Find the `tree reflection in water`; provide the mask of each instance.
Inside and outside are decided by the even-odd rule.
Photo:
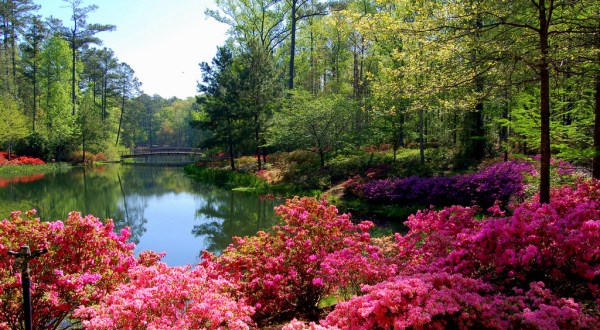
[[[203,193],[206,203],[196,211],[196,218],[201,220],[203,223],[195,225],[192,231],[194,236],[205,236],[206,242],[206,250],[215,253],[219,253],[229,245],[233,236],[248,236],[253,235],[260,230],[265,230],[276,224],[278,220],[275,216],[274,207],[282,201],[265,199],[251,194],[236,191],[217,189],[210,186],[204,186]]]
[[[180,226],[174,235],[178,235],[170,245],[181,245],[171,251],[167,250],[167,254],[177,253],[188,245],[196,256],[203,248],[217,254],[230,243],[232,236],[254,235],[257,231],[267,229],[276,223],[273,207],[281,202],[266,199],[262,199],[253,194],[221,189],[211,185],[197,183],[183,174],[182,168],[113,164],[88,168],[75,168],[67,173],[51,175],[46,175],[35,180],[13,180],[0,186],[0,219],[6,218],[11,211],[37,209],[39,217],[43,220],[65,219],[70,211],[78,211],[85,215],[92,214],[102,219],[113,218],[117,229],[130,226],[132,234],[131,241],[137,244],[143,243],[144,248],[153,248],[148,240],[165,240],[166,236],[155,224],[158,220],[165,226]],[[167,198],[171,204],[167,207],[180,212],[169,212],[163,209],[159,214],[153,214],[158,202]],[[149,233],[148,228],[160,232]]]

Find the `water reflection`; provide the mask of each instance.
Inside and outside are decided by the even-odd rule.
[[[220,190],[215,190],[205,185],[203,195],[206,197],[204,205],[197,210],[196,217],[205,220],[201,223],[194,226],[192,233],[196,236],[205,236],[207,240],[207,245],[206,250],[217,253],[223,250],[231,241],[231,236],[244,236],[253,235],[258,231],[262,229],[268,228],[275,224],[273,220],[273,208],[276,203],[272,201],[256,198],[240,204],[239,201],[245,194],[240,192]]]
[[[76,168],[68,173],[44,176],[33,181],[28,180],[9,182],[0,187],[0,218],[6,218],[11,211],[37,208],[39,217],[45,220],[65,219],[69,211],[77,210],[84,214],[93,214],[100,218],[113,218],[118,229],[128,225],[132,231],[131,241],[137,243],[136,252],[148,249],[167,252],[166,262],[171,265],[194,264],[200,251],[204,249],[218,253],[229,244],[233,235],[239,236],[252,235],[257,231],[269,228],[276,222],[273,208],[278,202],[260,199],[255,195],[216,188],[212,186],[197,183],[184,176],[182,168],[164,167],[107,165],[90,169]]]

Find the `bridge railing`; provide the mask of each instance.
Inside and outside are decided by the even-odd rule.
[[[201,154],[204,150],[200,148],[178,147],[141,147],[137,148],[132,148],[128,151],[121,152],[120,157],[130,157],[138,155],[145,155],[165,153],[180,153],[197,154]]]

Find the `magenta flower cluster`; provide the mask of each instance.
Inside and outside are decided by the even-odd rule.
[[[350,220],[350,214],[338,214],[337,208],[327,202],[306,198],[295,198],[276,208],[276,214],[284,220],[281,225],[275,226],[271,232],[259,232],[256,237],[238,238],[218,257],[205,253],[202,265],[214,267],[220,276],[231,278],[239,284],[238,289],[241,298],[247,299],[248,303],[256,308],[254,318],[259,324],[266,320],[292,314],[317,315],[319,302],[327,296],[336,295],[341,299],[344,293],[359,294],[361,285],[378,283],[396,273],[396,265],[387,258],[378,247],[372,245],[369,230],[373,225],[370,221],[354,225]]]
[[[396,234],[400,275],[376,285],[363,287],[363,295],[349,301],[340,303],[320,325],[338,328],[427,328],[556,329],[596,329],[600,327],[600,320],[598,316],[600,271],[600,181],[581,182],[575,187],[563,187],[552,192],[551,203],[541,205],[534,199],[514,208],[512,216],[505,216],[495,204],[490,211],[495,215],[479,220],[474,217],[476,210],[468,207],[453,206],[438,212],[427,210],[410,217],[408,223],[410,230],[405,236]]]
[[[459,175],[447,177],[420,177],[394,178],[371,181],[353,189],[354,191],[360,190],[359,194],[369,201],[385,203],[393,203],[403,205],[433,205],[440,207],[454,205],[462,205],[467,206],[478,205],[484,208],[492,206],[497,199],[506,205],[512,197],[521,197],[524,189],[523,177],[525,173],[533,173],[534,169],[530,163],[512,161],[494,164],[476,173]]]

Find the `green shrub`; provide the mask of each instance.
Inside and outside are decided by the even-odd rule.
[[[279,152],[272,155],[272,162],[280,166],[301,165],[313,165],[318,168],[319,164],[319,158],[317,154],[311,151],[307,150],[296,150],[291,152]]]
[[[350,155],[339,155],[328,161],[328,165],[327,168],[333,182],[340,182],[356,175],[368,175],[368,173],[376,173],[379,175],[383,175],[392,171],[393,162],[393,158],[388,152],[371,152],[357,151]]]
[[[221,186],[234,187],[239,187],[252,188],[258,191],[267,191],[269,187],[268,183],[263,179],[255,175],[256,174],[234,172],[227,170],[215,169],[204,166],[189,165],[185,167],[185,172],[202,182],[211,183]]]

